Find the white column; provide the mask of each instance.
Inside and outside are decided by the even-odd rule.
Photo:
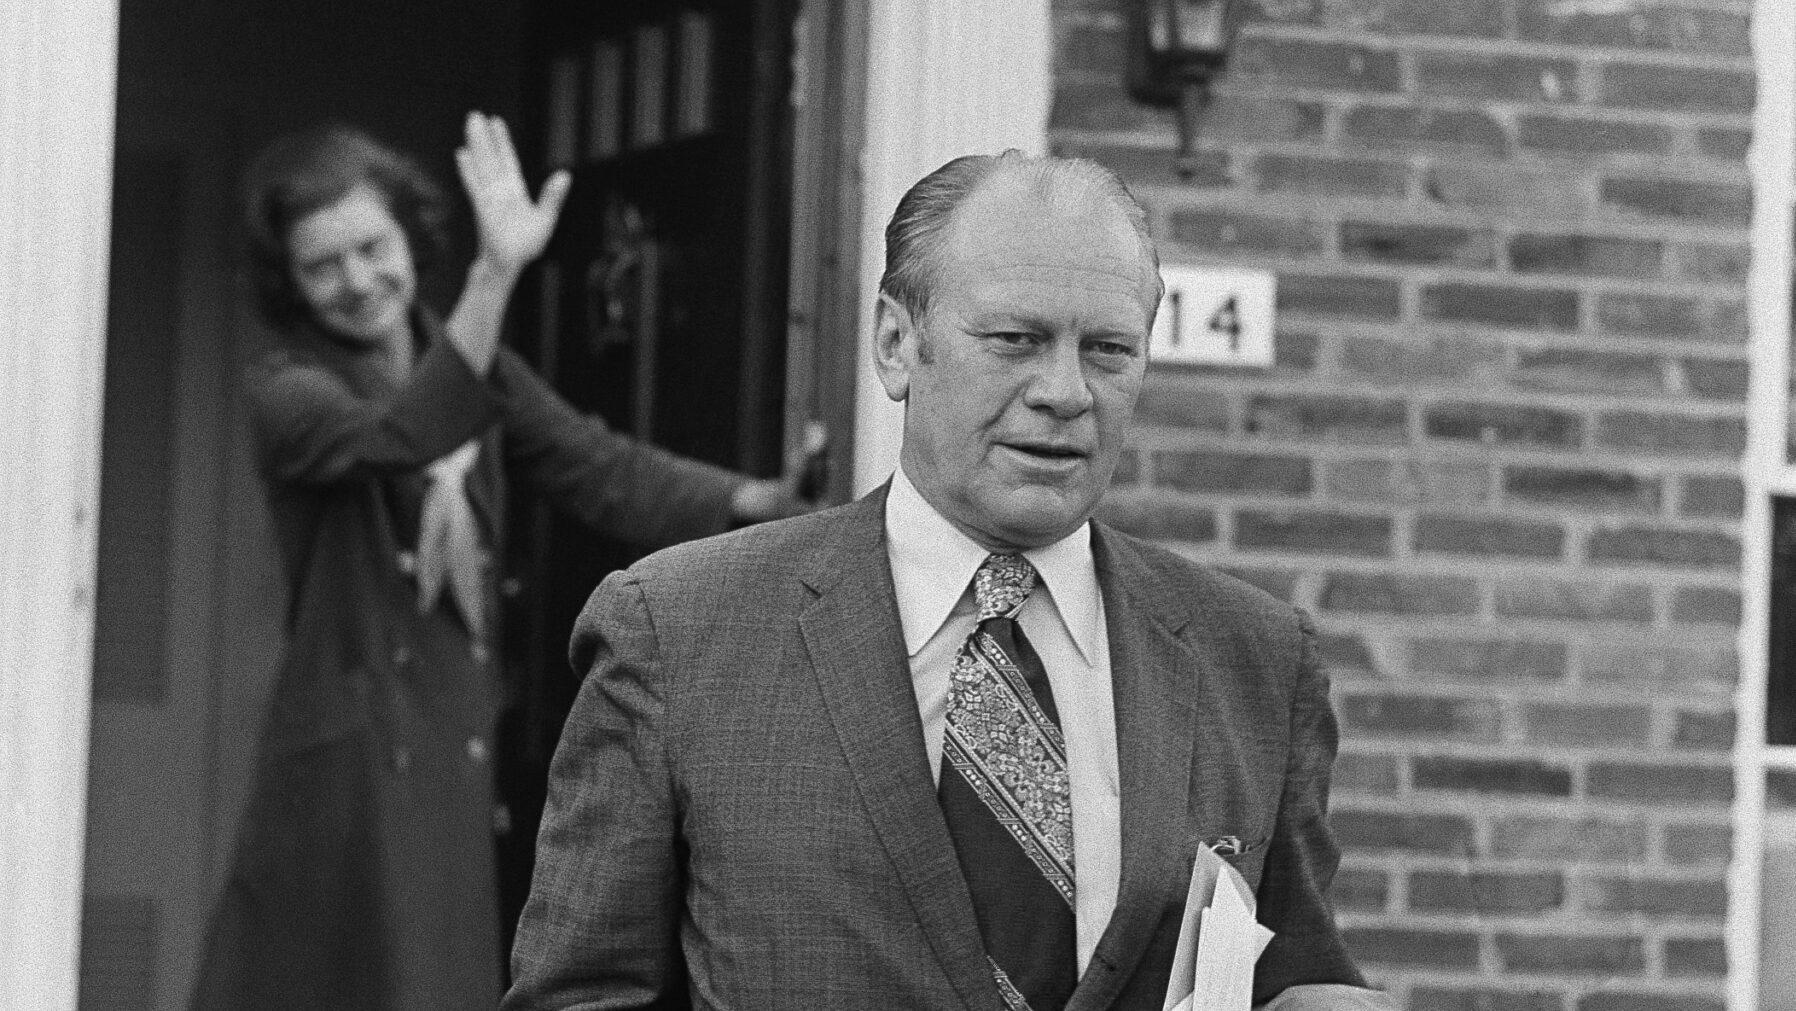
[[[76,1004],[92,635],[117,30],[117,0],[0,0],[4,39],[0,61],[0,953],[0,1008],[73,1009]]]
[[[862,154],[863,194],[859,363],[857,368],[854,491],[857,495],[882,482],[896,466],[903,410],[888,400],[869,364],[877,282],[884,266],[883,229],[902,193],[918,179],[955,156],[1017,148],[1032,153],[1045,153],[1048,115],[1052,94],[1050,0],[1010,0],[969,3],[964,0],[870,0],[865,144]]]

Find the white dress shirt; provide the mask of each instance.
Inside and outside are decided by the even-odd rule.
[[[1072,811],[1078,972],[1082,975],[1115,908],[1120,870],[1120,791],[1110,657],[1103,600],[1097,583],[1089,522],[1059,542],[1023,553],[1038,571],[1038,584],[1017,616],[1025,634],[1044,662],[1066,744]],[[924,499],[900,468],[894,475],[886,504],[885,521],[894,589],[932,774],[939,777],[952,660],[974,627],[976,608],[970,582],[989,552],[959,530]]]

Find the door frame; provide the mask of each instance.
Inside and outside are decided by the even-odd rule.
[[[5,342],[0,367],[0,514],[32,521],[0,524],[0,808],[9,824],[30,826],[30,831],[0,833],[0,978],[0,1007],[74,1008],[77,995],[99,493],[99,473],[118,20],[117,0],[69,4],[48,0],[19,0],[10,7],[6,59],[0,62],[0,193],[39,195],[31,200],[0,200],[0,333],[29,336]]]

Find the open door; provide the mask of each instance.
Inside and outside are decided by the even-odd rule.
[[[519,349],[571,403],[620,429],[680,453],[764,477],[780,471],[786,406],[786,293],[791,211],[793,0],[579,3],[539,0],[533,10],[523,146],[539,177],[556,168],[571,169],[575,180],[557,235],[521,294]],[[566,662],[567,635],[582,603],[605,574],[640,557],[640,547],[606,540],[522,497],[516,502],[507,657],[514,699],[502,734],[501,787],[512,823],[500,842],[507,924],[512,923],[526,893],[549,761],[577,684]]]

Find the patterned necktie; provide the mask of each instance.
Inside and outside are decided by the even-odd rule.
[[[973,901],[986,952],[1008,1010],[1061,1011],[1076,984],[1073,853],[1070,790],[1064,742],[1045,669],[1014,619],[1036,583],[1035,568],[1021,555],[991,555],[982,565],[974,579],[977,625],[956,656],[950,678],[939,797]]]

